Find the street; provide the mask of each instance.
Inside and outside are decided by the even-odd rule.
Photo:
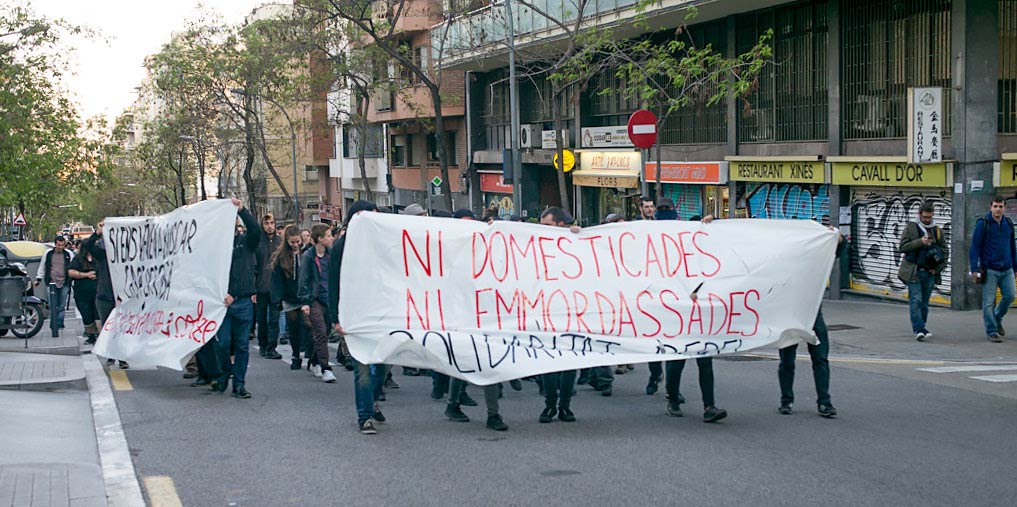
[[[778,415],[777,361],[757,355],[716,360],[717,402],[731,414],[719,424],[703,424],[694,365],[685,373],[682,390],[688,401],[683,419],[665,416],[663,393],[645,395],[646,366],[616,378],[613,397],[604,398],[587,386],[578,386],[573,405],[578,422],[539,424],[536,418],[543,404],[533,383],[524,382],[522,393],[506,388],[501,411],[511,430],[502,434],[485,428],[481,389],[470,388],[480,407],[466,408],[470,423],[452,423],[441,414],[445,404],[429,399],[430,378],[403,376],[397,366],[394,376],[402,388],[388,390],[383,410],[388,420],[374,437],[356,432],[351,373],[338,368],[338,383],[326,385],[306,371],[290,371],[286,362],[261,359],[254,350],[247,382],[254,398],[244,401],[190,386],[176,371],[128,369],[131,390],[114,390],[137,474],[152,505],[167,505],[163,497],[152,497],[153,486],[169,476],[183,505],[327,505],[344,503],[442,505],[451,503],[497,505],[658,503],[792,505],[1014,505],[1017,489],[1011,478],[1017,447],[1011,428],[1016,415],[1014,384],[970,378],[1017,372],[1017,360],[939,373],[935,361],[838,357],[833,353],[831,392],[840,416],[831,420],[817,416],[809,360],[799,356],[794,415]]]

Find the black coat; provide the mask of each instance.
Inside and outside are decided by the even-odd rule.
[[[239,215],[247,230],[246,234],[239,234],[235,236],[232,252],[232,261],[229,279],[228,293],[235,299],[249,297],[256,294],[256,284],[259,267],[258,250],[259,243],[263,234],[257,219],[245,208],[240,210]]]

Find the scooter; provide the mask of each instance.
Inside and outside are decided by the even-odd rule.
[[[0,336],[6,335],[9,329],[15,337],[25,339],[32,338],[41,330],[48,313],[46,303],[34,295],[33,286],[24,265],[16,262],[8,262],[5,252],[0,247]]]

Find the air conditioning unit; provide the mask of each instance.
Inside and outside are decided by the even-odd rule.
[[[542,126],[538,125],[528,124],[520,126],[519,141],[521,148],[532,148],[539,147],[541,143],[541,138]]]

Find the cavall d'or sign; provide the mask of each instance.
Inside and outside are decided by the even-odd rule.
[[[947,163],[907,163],[904,157],[888,157],[850,160],[839,157],[831,157],[831,183],[835,185],[867,186],[918,187],[949,187],[952,183],[952,166]]]

